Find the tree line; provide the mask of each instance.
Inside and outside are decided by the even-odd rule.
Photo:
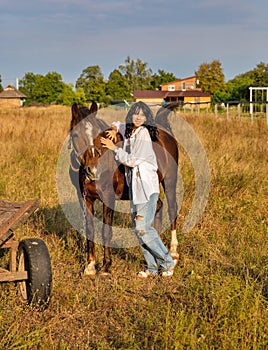
[[[93,101],[106,104],[110,104],[113,101],[124,100],[133,101],[133,91],[138,90],[157,90],[161,84],[166,83],[180,79],[173,74],[160,69],[154,74],[148,64],[140,59],[134,60],[128,56],[125,61],[110,73],[107,81],[105,80],[100,67],[98,65],[90,66],[84,69],[76,81],[75,85],[63,83],[62,76],[56,72],[50,72],[45,75],[35,74],[31,72],[27,72],[22,79],[19,80],[19,88],[27,97],[26,104],[38,103],[47,104],[57,104],[70,105],[76,101],[80,106]],[[261,62],[254,68],[248,72],[237,75],[232,79],[226,82],[221,62],[218,59],[211,62],[201,63],[195,73],[202,91],[212,95],[212,102],[218,103],[230,101],[249,101],[249,86],[259,87],[268,86],[268,64]],[[3,89],[0,74],[0,91]]]

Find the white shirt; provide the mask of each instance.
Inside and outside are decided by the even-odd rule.
[[[128,139],[124,139],[123,148],[117,148],[115,151],[115,159],[126,166],[127,174],[127,180],[129,185],[129,168],[132,168],[132,185],[133,203],[138,204],[147,202],[153,193],[159,193],[159,182],[157,172],[158,167],[155,153],[153,149],[152,142],[149,132],[146,127],[140,125]],[[117,122],[112,124],[117,126],[119,132],[124,136],[125,132],[125,124]],[[130,154],[125,150],[128,144],[130,147]]]

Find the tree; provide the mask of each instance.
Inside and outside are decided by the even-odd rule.
[[[254,85],[254,81],[251,75],[252,74],[245,73],[237,76],[233,79],[227,82],[226,86],[227,96],[227,100],[232,101],[248,101],[249,99],[249,87]]]
[[[149,87],[151,79],[152,71],[149,67],[148,69],[148,63],[144,62],[139,59],[135,61],[133,60],[128,56],[125,61],[125,64],[120,65],[119,67],[119,71],[126,79],[128,83],[128,86],[131,92],[135,90],[143,90]]]
[[[252,78],[254,82],[255,87],[263,87],[268,86],[268,64],[263,63],[265,62],[260,62],[253,70],[248,73],[250,73],[252,74]]]
[[[77,88],[75,92],[75,101],[78,105],[82,106],[86,104],[86,97],[83,89],[81,88]]]
[[[56,99],[56,104],[69,105],[69,106],[73,104],[75,101],[75,91],[74,93],[72,84],[65,84],[61,93],[59,93]]]
[[[268,65],[261,61],[256,67],[249,71],[236,76],[231,80],[227,82],[226,86],[226,90],[228,94],[228,100],[245,101],[249,101],[250,96],[249,87],[263,87],[268,86]],[[255,91],[255,98],[258,100],[262,100],[264,99],[263,95],[263,91]]]
[[[202,91],[213,95],[216,91],[224,91],[225,87],[225,79],[221,65],[221,63],[219,60],[215,60],[210,63],[202,63],[199,67],[199,69],[195,72],[196,78],[199,82],[199,85]]]
[[[71,84],[65,84],[63,88],[63,89],[62,93],[59,94],[56,100],[56,103],[59,104],[70,106],[75,102],[79,105],[82,106],[86,104],[86,100],[85,96],[84,91],[82,88],[78,88],[75,92],[73,89],[73,85]]]
[[[87,102],[103,102],[105,98],[105,83],[103,75],[99,66],[95,65],[96,66],[90,66],[84,69],[79,77],[76,82],[76,88],[82,88],[84,91],[86,98]]]
[[[55,103],[62,103],[63,100],[67,100],[70,96],[70,87],[62,81],[62,78],[60,74],[56,72],[49,72],[44,76],[37,74],[36,76],[33,72],[28,72],[19,82],[19,86],[21,91],[26,94],[27,97],[26,104],[33,102],[48,104]],[[66,94],[66,97],[63,95]]]
[[[160,85],[162,84],[171,82],[177,80],[177,79],[173,73],[169,73],[164,71],[164,70],[159,69],[158,72],[158,73],[153,74],[151,80],[149,89],[152,90],[158,90]]]
[[[35,99],[37,99],[41,102],[49,104],[54,103],[56,103],[58,96],[63,93],[64,87],[67,84],[63,83],[62,78],[60,74],[55,72],[50,72],[40,79],[38,79],[33,91]]]
[[[40,75],[35,75],[35,74],[31,72],[27,72],[22,79],[19,80],[19,89],[29,98],[26,98],[30,100],[31,98],[34,87],[38,79],[43,77]]]
[[[131,95],[128,83],[126,79],[119,71],[119,70],[115,69],[112,73],[110,73],[108,81],[106,85],[106,94],[108,98],[108,95],[110,100],[119,100],[130,99]]]

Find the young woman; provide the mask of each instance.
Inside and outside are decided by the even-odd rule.
[[[101,138],[101,142],[103,146],[114,151],[116,160],[125,165],[127,175],[127,179],[130,189],[130,200],[132,217],[135,223],[135,228],[147,266],[145,270],[138,273],[138,277],[145,278],[149,276],[158,274],[158,266],[160,266],[162,271],[162,276],[170,278],[173,274],[174,262],[168,250],[163,243],[154,227],[151,225],[154,219],[159,192],[159,184],[157,172],[157,160],[153,148],[152,141],[157,141],[157,129],[150,109],[144,102],[136,102],[130,109],[126,117],[126,124],[118,123],[114,123],[114,131],[108,132],[108,138]],[[118,147],[113,143],[114,135],[119,130],[124,137],[123,149]]]

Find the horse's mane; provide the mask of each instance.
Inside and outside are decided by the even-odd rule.
[[[159,109],[155,117],[155,122],[162,127],[167,130],[170,134],[174,136],[168,118],[170,114],[170,112],[174,111],[175,108],[179,106],[180,105],[176,102],[170,102],[172,103],[168,103],[164,106]]]

